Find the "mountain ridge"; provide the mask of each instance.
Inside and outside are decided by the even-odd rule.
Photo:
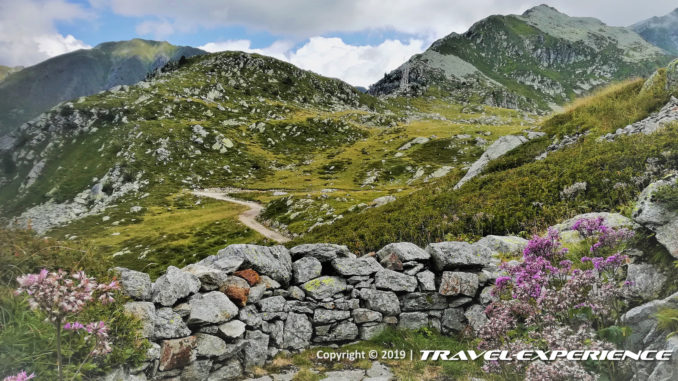
[[[675,10],[663,16],[656,16],[639,22],[630,26],[630,27],[648,41],[675,55],[678,55],[678,7]]]
[[[463,34],[453,33],[436,41],[423,53],[414,56],[369,88],[372,95],[441,95],[456,101],[484,103],[495,106],[545,111],[569,101],[603,84],[635,76],[647,76],[671,59],[669,54],[649,43],[633,32],[621,27],[610,27],[595,19],[570,17],[549,6],[543,5],[529,9],[521,15],[493,15],[475,23]]]
[[[134,40],[103,43],[91,49],[82,49],[54,57],[20,71],[0,82],[0,135],[5,134],[60,102],[71,100],[81,96],[90,95],[117,85],[129,85],[144,79],[147,74],[173,60],[177,60],[182,56],[190,56],[206,53],[196,48],[172,45],[166,42],[132,39]]]

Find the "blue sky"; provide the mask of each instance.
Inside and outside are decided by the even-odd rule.
[[[516,14],[545,1],[568,15],[596,17],[609,24],[625,26],[649,17],[668,13],[676,7],[675,0],[647,0],[643,2],[612,0],[485,0],[463,1],[437,0],[274,0],[0,0],[0,64],[11,66],[35,64],[52,56],[83,48],[90,48],[102,42],[142,38],[168,41],[176,45],[190,45],[211,51],[230,50],[252,51],[273,56],[324,75],[341,78],[355,85],[367,86],[415,54],[423,51],[435,40],[452,32],[462,33],[474,22],[493,14]]]

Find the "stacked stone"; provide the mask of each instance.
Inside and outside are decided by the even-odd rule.
[[[373,255],[357,257],[344,246],[329,244],[307,244],[288,249],[282,246],[232,245],[199,262],[180,269],[172,266],[152,284],[148,274],[121,268],[116,269],[125,292],[134,300],[126,304],[125,309],[143,321],[143,334],[153,343],[146,361],[140,368],[122,370],[125,379],[225,380],[239,378],[249,367],[261,365],[281,351],[299,351],[314,345],[328,345],[370,339],[389,326],[405,329],[434,328],[444,333],[474,332],[485,323],[484,306],[491,302],[491,285],[499,274],[497,253],[519,253],[527,241],[514,237],[489,236],[474,244],[462,242],[444,242],[431,244],[424,249],[407,242],[389,244]]]

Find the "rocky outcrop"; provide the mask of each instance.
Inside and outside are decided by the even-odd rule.
[[[658,329],[655,314],[665,308],[678,308],[678,292],[664,299],[654,300],[632,309],[625,313],[621,318],[622,324],[629,326],[631,330],[631,334],[624,343],[626,348],[633,351],[644,350],[669,350],[674,352],[670,361],[635,361],[631,363],[633,368],[634,379],[654,381],[666,381],[678,379],[678,359],[676,355],[678,347],[678,337],[674,336],[667,339],[668,332]]]
[[[297,351],[316,345],[332,345],[373,337],[389,326],[403,329],[434,328],[444,333],[474,332],[486,321],[483,307],[493,299],[487,297],[494,280],[499,275],[493,255],[503,251],[519,252],[525,243],[517,237],[490,237],[478,243],[446,242],[432,244],[424,249],[407,242],[389,244],[377,253],[376,258],[397,260],[402,266],[397,270],[385,267],[373,256],[356,257],[343,246],[324,244],[307,244],[288,249],[282,246],[230,245],[215,255],[181,269],[173,267],[151,284],[147,274],[116,267],[124,290],[133,300],[125,305],[125,310],[143,321],[142,335],[150,339],[160,354],[149,357],[148,362],[138,368],[116,371],[129,379],[156,380],[167,378],[221,380],[238,378],[252,366],[259,366],[282,350]],[[245,297],[232,291],[236,288],[248,291]]]
[[[649,135],[672,123],[678,121],[678,99],[672,96],[669,101],[657,112],[641,120],[622,128],[617,129],[614,133],[609,133],[598,138],[598,142],[603,140],[612,141],[621,136],[628,135],[642,134]],[[673,81],[678,82],[678,78],[678,74],[674,74],[677,78]],[[676,83],[672,85],[678,87],[678,83]]]
[[[472,164],[465,175],[453,188],[457,189],[470,180],[480,174],[489,163],[489,162],[502,156],[530,140],[544,135],[544,133],[531,131],[524,135],[526,136],[512,135],[506,135],[501,137],[492,143],[481,156],[481,157]]]
[[[656,235],[657,241],[663,245],[673,257],[678,258],[678,225],[678,210],[673,209],[670,205],[657,199],[655,196],[656,192],[661,189],[673,188],[674,190],[678,187],[676,176],[671,176],[651,184],[643,190],[633,211],[633,218],[636,222],[653,231]]]

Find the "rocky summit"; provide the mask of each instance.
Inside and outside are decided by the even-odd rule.
[[[541,5],[530,9],[521,15],[491,16],[476,23],[464,34],[453,33],[435,42],[424,53],[416,55],[370,87],[369,92],[376,95],[422,95],[441,96],[464,102],[474,102],[503,107],[547,111],[595,88],[616,80],[651,74],[656,66],[666,64],[671,58],[670,54],[646,41],[631,29],[608,26],[593,18],[570,17],[547,5]]]

